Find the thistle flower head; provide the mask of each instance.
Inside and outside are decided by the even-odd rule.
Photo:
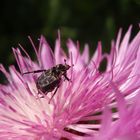
[[[140,49],[139,50],[140,42],[140,31],[131,42],[129,41],[131,30],[131,26],[120,43],[121,31],[119,33],[116,41],[112,42],[110,54],[102,54],[102,47],[100,42],[99,42],[96,50],[91,59],[89,59],[89,48],[86,44],[82,53],[79,50],[79,45],[70,40],[67,43],[68,53],[67,55],[61,47],[60,36],[59,34],[56,41],[55,48],[53,53],[49,45],[42,35],[40,39],[39,49],[37,50],[30,38],[31,42],[37,57],[37,61],[32,61],[27,52],[20,46],[21,50],[13,48],[13,50],[20,72],[17,71],[14,66],[9,66],[9,72],[6,71],[2,64],[0,65],[0,69],[5,75],[8,81],[9,81],[7,85],[0,85],[0,139],[5,140],[9,139],[20,140],[44,140],[48,139],[55,140],[70,139],[74,140],[87,139],[101,139],[111,140],[114,138],[121,139],[121,136],[128,136],[126,135],[131,131],[136,137],[139,132],[139,126],[135,125],[135,129],[138,129],[137,134],[132,130],[131,123],[127,123],[127,116],[131,113],[130,117],[134,123],[137,124],[139,117],[136,115],[139,108],[136,107],[138,103],[135,97],[139,95],[140,86],[139,73],[140,63],[139,65]],[[22,74],[25,73],[43,69],[46,70],[51,69],[58,64],[63,64],[64,66],[66,62],[70,67],[67,71],[67,76],[70,80],[66,80],[64,75],[61,76],[61,81],[56,93],[51,100],[51,98],[55,90],[45,93],[47,95],[43,98],[37,98],[40,91],[37,87],[37,81],[41,73],[36,73]],[[101,72],[98,70],[103,59],[107,59],[107,66],[105,72]],[[117,135],[118,127],[125,124],[130,128],[126,129],[127,134],[120,129],[118,136]],[[126,114],[124,110],[128,110]],[[22,52],[26,55],[24,57]]]

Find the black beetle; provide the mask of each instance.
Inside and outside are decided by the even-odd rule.
[[[45,94],[46,96],[48,92],[52,92],[55,88],[55,90],[52,96],[49,101],[49,104],[51,100],[57,91],[60,85],[62,78],[63,75],[64,77],[67,81],[71,80],[67,77],[67,71],[70,67],[67,63],[66,65],[66,60],[64,60],[65,62],[65,64],[59,64],[47,70],[39,70],[28,72],[22,73],[24,74],[35,73],[44,72],[37,78],[36,83],[36,85],[38,90],[38,94],[41,94],[42,95],[41,98],[44,98]]]

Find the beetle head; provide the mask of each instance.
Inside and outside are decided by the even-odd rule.
[[[70,66],[66,63],[66,59],[64,59],[65,64],[64,67],[65,65],[65,70],[67,70],[72,66]]]
[[[64,64],[63,66],[63,64],[59,64],[59,70],[63,71],[67,71],[70,67],[68,64]]]

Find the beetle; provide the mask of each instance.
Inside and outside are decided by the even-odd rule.
[[[51,93],[55,88],[55,90],[49,101],[49,103],[56,93],[59,87],[62,80],[62,76],[64,76],[65,79],[63,80],[67,79],[65,80],[70,81],[70,80],[67,76],[67,71],[71,66],[70,67],[67,63],[66,65],[66,60],[64,60],[65,62],[65,64],[59,64],[47,70],[45,69],[39,70],[28,72],[22,73],[25,74],[34,73],[38,73],[42,72],[42,74],[38,77],[36,81],[36,85],[38,90],[38,94],[43,95],[39,98],[44,98],[46,94],[47,95],[50,91]]]

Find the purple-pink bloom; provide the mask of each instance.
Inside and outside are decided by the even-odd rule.
[[[85,45],[83,52],[80,54],[79,44],[69,39],[67,43],[68,53],[67,55],[61,47],[60,36],[59,34],[55,46],[54,53],[43,36],[40,37],[39,48],[37,50],[30,38],[31,42],[37,57],[37,61],[33,61],[21,45],[20,48],[13,48],[13,50],[20,72],[17,71],[14,66],[9,66],[9,72],[7,72],[3,65],[0,65],[0,69],[4,74],[8,81],[7,85],[0,84],[0,139],[5,140],[9,139],[14,140],[48,140],[46,139],[55,140],[82,140],[125,140],[140,139],[140,124],[139,126],[140,118],[140,105],[138,99],[140,95],[140,65],[139,61],[140,57],[140,32],[136,35],[132,41],[130,41],[131,27],[130,27],[125,35],[123,39],[121,39],[121,29],[116,40],[117,41],[112,41],[111,50],[109,54],[103,54],[101,42],[99,42],[96,50],[90,60],[89,55],[89,46]],[[49,69],[58,64],[64,64],[64,58],[71,67],[68,71],[68,77],[72,80],[69,82],[62,77],[61,84],[57,92],[49,104],[49,101],[53,92],[49,92],[44,98],[37,98],[38,91],[36,85],[36,81],[40,73],[33,74],[33,73],[22,75],[25,72],[43,69]],[[103,59],[107,59],[107,69],[102,73],[98,70]]]
[[[132,103],[128,105],[122,94],[117,88],[117,86],[112,83],[112,86],[114,89],[117,102],[116,107],[118,111],[116,114],[116,112],[112,112],[111,108],[107,107],[104,110],[104,112],[102,116],[102,120],[101,127],[99,132],[95,137],[95,135],[84,138],[82,139],[85,140],[140,140],[140,101],[139,103],[140,94],[137,94],[134,98]]]

